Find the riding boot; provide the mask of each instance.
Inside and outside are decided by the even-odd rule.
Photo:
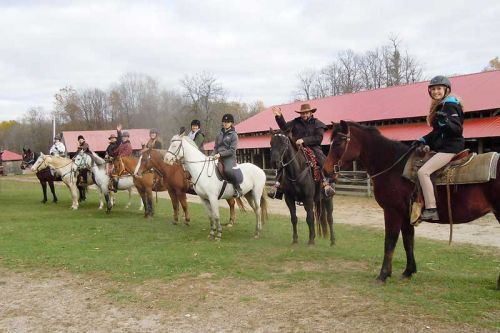
[[[439,216],[436,208],[431,208],[429,209],[424,209],[424,210],[421,215],[421,220],[424,221],[439,221]]]

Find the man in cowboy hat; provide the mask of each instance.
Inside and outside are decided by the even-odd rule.
[[[301,105],[300,110],[294,111],[300,115],[300,116],[288,122],[286,122],[282,114],[281,108],[277,107],[273,107],[272,110],[275,116],[275,120],[282,131],[291,132],[292,136],[296,139],[296,144],[311,148],[315,154],[319,168],[321,171],[326,157],[321,148],[324,133],[326,128],[325,124],[313,116],[313,113],[317,110],[306,103]],[[277,175],[276,192],[274,193],[269,193],[269,197],[281,199],[283,194],[280,190],[279,181],[281,177],[281,173]],[[334,190],[329,184],[329,183],[325,177],[323,180],[323,186],[327,195],[332,195]]]

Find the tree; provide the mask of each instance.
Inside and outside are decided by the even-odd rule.
[[[316,78],[316,74],[314,70],[308,69],[309,70],[305,70],[297,75],[298,79],[299,79],[297,95],[298,97],[303,99],[307,101],[311,99],[312,94],[313,84]]]
[[[483,69],[483,71],[489,71],[496,70],[500,70],[500,61],[498,56],[490,60],[488,66]]]
[[[201,119],[203,123],[202,125],[208,130],[213,130],[215,105],[225,101],[225,90],[212,73],[204,72],[190,76],[185,76],[180,82],[184,89],[184,96],[188,99],[190,106],[190,112],[192,117]],[[220,123],[217,119],[217,125]]]

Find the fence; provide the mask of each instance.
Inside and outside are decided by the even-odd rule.
[[[371,196],[373,195],[372,190],[372,186],[371,181],[368,177],[366,171],[342,171],[340,174],[336,184],[336,193],[344,195]],[[276,178],[276,169],[264,169],[266,176],[266,185],[271,186],[275,184]]]

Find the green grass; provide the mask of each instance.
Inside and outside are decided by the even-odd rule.
[[[418,272],[411,281],[399,279],[406,262],[401,240],[398,245],[393,262],[393,275],[384,286],[376,286],[372,283],[380,268],[383,251],[383,231],[345,225],[336,225],[337,246],[330,248],[328,240],[318,239],[316,247],[308,249],[306,226],[303,222],[299,224],[300,246],[291,247],[291,227],[287,217],[271,216],[260,239],[253,239],[254,218],[252,213],[238,213],[236,227],[224,229],[223,240],[219,243],[207,239],[209,225],[204,207],[190,203],[192,226],[172,225],[172,211],[169,201],[160,198],[154,220],[145,220],[137,209],[138,197],[134,198],[132,208],[124,210],[125,194],[119,194],[119,203],[110,215],[97,210],[97,194],[91,192],[87,201],[76,211],[71,211],[68,191],[62,187],[57,188],[60,203],[40,205],[41,192],[38,184],[11,181],[4,178],[0,182],[0,265],[11,269],[28,271],[37,269],[58,270],[64,269],[72,272],[104,274],[112,279],[126,283],[138,283],[148,279],[171,280],[181,277],[210,273],[213,280],[228,277],[252,280],[269,281],[273,289],[285,290],[303,281],[318,281],[319,286],[331,286],[346,287],[364,297],[369,297],[383,302],[390,308],[404,308],[451,322],[456,321],[480,327],[500,328],[500,291],[494,290],[500,269],[500,250],[492,248],[461,245],[417,239],[416,250]],[[125,302],[137,302],[137,296],[117,289],[109,290],[110,297]],[[222,209],[221,213],[223,220],[228,220],[228,210]],[[252,298],[242,296],[240,302],[253,302]]]

